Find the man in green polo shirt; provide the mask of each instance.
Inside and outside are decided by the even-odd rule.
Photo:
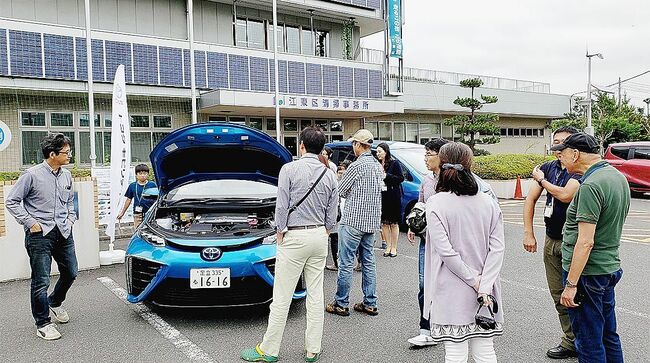
[[[623,355],[620,340],[616,331],[615,294],[614,288],[622,276],[619,254],[620,238],[630,204],[630,192],[626,178],[617,170],[601,159],[598,144],[594,137],[583,133],[576,133],[566,138],[563,143],[552,147],[552,151],[560,151],[559,159],[569,172],[582,175],[580,187],[569,206],[563,236],[563,251],[562,251],[565,287],[560,299],[562,305],[567,307],[573,330],[576,337],[575,343],[578,354],[579,362],[602,363],[623,363]]]

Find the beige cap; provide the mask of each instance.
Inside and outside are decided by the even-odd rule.
[[[350,141],[356,141],[363,144],[370,145],[373,143],[373,135],[369,130],[365,129],[360,129],[353,135],[347,140]]]

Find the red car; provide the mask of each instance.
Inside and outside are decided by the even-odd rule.
[[[604,157],[604,159],[626,176],[630,186],[630,189],[633,195],[641,195],[650,191],[650,141],[642,141],[640,142],[633,142],[613,144],[609,145]]]

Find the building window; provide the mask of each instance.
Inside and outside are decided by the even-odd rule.
[[[299,27],[294,27],[286,26],[286,34],[287,52],[290,53],[298,54],[301,52],[300,31]]]
[[[80,127],[89,127],[89,125],[88,114],[80,114],[79,119]],[[96,114],[95,121],[95,127],[100,127],[100,115],[98,114]]]
[[[367,121],[369,122],[365,122],[365,126],[364,127],[372,133],[375,138],[377,138],[378,134],[378,122],[374,121]]]
[[[500,136],[507,136],[507,128],[501,128],[500,131]]]
[[[333,132],[342,132],[343,130],[343,122],[339,120],[334,120],[330,121],[330,130]]]
[[[45,113],[43,112],[22,112],[21,114],[22,126],[45,126]]]
[[[231,123],[241,125],[246,125],[246,119],[245,117],[241,117],[231,116],[229,117],[228,118],[228,122]]]
[[[284,52],[285,50],[284,39],[285,41],[284,32],[284,26],[280,24],[278,24],[278,28],[276,34],[278,38],[278,42],[277,47],[278,52]],[[274,42],[273,35],[273,26],[271,22],[269,25],[269,49],[273,50],[272,49],[272,48]]]
[[[253,117],[249,118],[249,123],[248,125],[253,128],[260,130],[262,130],[263,126],[263,118],[256,118]]]
[[[152,149],[151,145],[152,141],[152,136],[150,132],[132,132],[131,135],[131,154],[132,162],[147,162],[149,159],[149,155]]]
[[[169,132],[153,132],[152,137],[153,144],[152,145],[152,149],[162,140],[168,135],[169,135]]]
[[[407,123],[406,126],[406,141],[409,142],[417,143],[418,141],[418,124],[416,123]]]
[[[276,131],[276,120],[273,118],[267,118],[266,121],[266,130],[269,131]]]
[[[237,18],[235,34],[235,45],[241,47],[260,49],[266,49],[265,23],[262,21],[254,20],[246,18]]]
[[[73,118],[73,114],[71,113],[56,113],[52,112],[50,117],[51,121],[51,126],[54,127],[73,127],[74,125]]]
[[[310,28],[302,28],[302,54],[309,55],[315,55],[315,52],[313,42],[313,34]]]
[[[441,137],[441,124],[435,123],[423,122],[419,124],[419,130],[420,144],[424,144],[429,141],[436,138]]]
[[[394,123],[393,126],[393,140],[396,141],[406,141],[406,133],[405,124],[403,123]]]
[[[208,122],[226,122],[227,119],[226,116],[209,116]]]
[[[43,159],[42,151],[40,144],[41,140],[49,133],[46,131],[22,131],[22,159],[24,165],[34,165],[41,162]]]
[[[90,163],[90,132],[81,131],[79,134],[79,163]],[[96,164],[102,164],[105,159],[103,153],[104,149],[102,145],[103,138],[102,136],[102,132],[96,132],[95,144]],[[109,137],[110,139],[110,132]]]
[[[314,126],[321,129],[322,131],[326,132],[329,130],[328,127],[328,120],[315,120],[314,122]]]
[[[297,131],[297,120],[293,119],[284,119],[283,122],[283,127],[284,131]]]
[[[312,120],[300,120],[300,129],[301,131],[308,127],[312,126]]]
[[[171,128],[172,126],[172,121],[171,116],[165,115],[157,115],[153,116],[154,123],[154,127],[159,128]]]
[[[146,128],[150,127],[149,115],[131,115],[131,127],[138,128]]]
[[[108,113],[106,114],[104,114],[104,126],[108,128],[112,127],[112,114]]]

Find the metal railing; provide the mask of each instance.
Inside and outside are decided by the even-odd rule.
[[[443,84],[459,85],[462,80],[470,78],[480,78],[484,83],[484,87],[490,88],[539,93],[550,93],[550,84],[546,83],[515,79],[453,72],[403,67],[403,74],[404,80],[428,82]],[[361,48],[357,61],[376,64],[383,64],[384,58],[384,52],[380,50],[366,48]],[[398,71],[398,67],[390,67],[390,78],[397,77]]]

